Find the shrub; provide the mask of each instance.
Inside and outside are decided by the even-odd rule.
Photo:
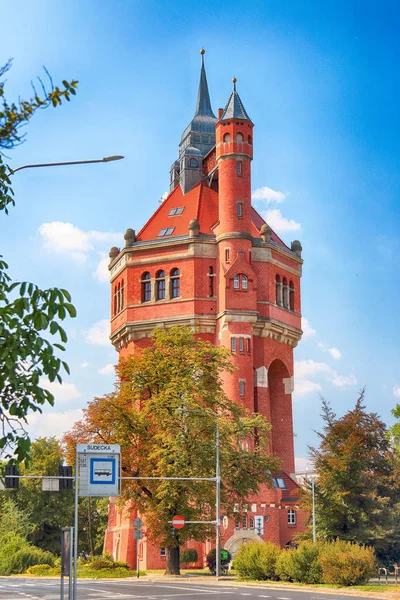
[[[43,575],[56,575],[60,573],[60,569],[56,567],[51,567],[51,565],[47,564],[37,564],[39,565],[34,565],[28,568],[26,572],[26,574],[38,576]]]
[[[311,584],[321,583],[321,567],[319,561],[320,544],[309,542],[303,542],[297,549],[282,551],[277,563],[276,569],[278,577],[284,581],[292,581]]]
[[[238,552],[235,556],[235,568],[238,572],[240,578],[247,579],[263,580],[270,579],[276,579],[276,566],[277,560],[281,551],[276,545],[270,542],[249,542],[251,543],[241,545]]]
[[[49,565],[50,567],[54,567],[54,555],[37,547],[31,546],[25,546],[9,557],[9,574],[24,574],[28,568],[37,565]]]
[[[215,573],[216,569],[216,550],[217,549],[213,548],[208,553],[206,557],[206,561],[209,569],[212,573]],[[225,566],[226,565],[230,562],[231,558],[231,555],[228,551],[228,558],[221,560],[221,566]]]
[[[355,543],[347,542],[340,540],[336,540],[335,542],[327,543],[322,546],[319,555],[319,560],[322,570],[322,581],[329,584],[345,586],[354,585],[360,585],[367,582],[376,570],[374,550],[370,547],[362,547]]]
[[[94,556],[89,559],[86,564],[91,569],[97,570],[104,569],[110,569],[114,568],[114,561],[111,555],[105,554],[101,556]]]
[[[181,551],[180,556],[180,560],[181,564],[193,563],[198,561],[198,554],[195,548],[188,548]]]

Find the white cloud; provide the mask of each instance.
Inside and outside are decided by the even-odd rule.
[[[110,322],[106,319],[97,322],[90,328],[88,330],[84,330],[84,334],[86,342],[93,345],[108,346],[110,345],[109,334],[110,336]]]
[[[304,457],[295,457],[295,464],[296,472],[301,472],[308,471],[312,472],[314,467],[312,462],[310,458]]]
[[[66,432],[72,429],[73,425],[78,421],[82,419],[83,415],[82,409],[75,410],[70,410],[63,412],[47,412],[42,414],[34,413],[31,414],[28,419],[30,436],[34,439],[40,437],[55,436],[59,438]]]
[[[281,211],[277,209],[271,209],[264,211],[261,215],[271,228],[276,231],[281,232],[296,231],[301,228],[301,224],[292,219],[288,219],[282,215]]]
[[[322,386],[319,383],[308,380],[295,380],[294,390],[294,394],[298,396],[304,396],[309,394],[313,392],[319,392],[322,390]]]
[[[357,380],[355,374],[353,373],[347,376],[340,375],[335,371],[333,371],[332,374],[333,376],[331,381],[334,386],[339,388],[343,388],[355,385],[357,384]]]
[[[300,379],[304,379],[306,377],[312,376],[318,373],[331,373],[331,368],[326,363],[320,362],[316,362],[311,359],[307,359],[309,360],[295,361],[294,365],[295,377]]]
[[[43,247],[50,252],[56,253],[71,257],[74,261],[80,264],[84,263],[87,259],[88,255],[95,249],[94,246],[98,244],[110,244],[117,243],[122,239],[122,234],[96,231],[84,231],[70,223],[55,221],[48,223],[43,223],[38,230],[42,238]]]
[[[109,283],[110,279],[110,277],[108,267],[110,261],[109,257],[105,256],[103,256],[98,264],[98,265],[95,272],[93,273],[93,277],[100,282],[105,283]]]
[[[283,192],[274,190],[266,186],[264,186],[255,190],[252,194],[252,199],[257,200],[264,200],[268,204],[273,203],[271,202],[279,203],[283,202],[285,198],[289,195],[289,192]]]
[[[393,395],[396,397],[400,398],[400,385],[394,385],[393,390]]]
[[[326,344],[318,343],[318,347],[322,349],[325,352],[329,352],[334,359],[337,360],[341,358],[342,356],[340,350],[335,347],[333,347],[329,348]]]
[[[114,365],[110,363],[108,363],[103,367],[98,370],[98,373],[102,375],[109,375],[114,374]]]
[[[39,381],[40,386],[41,386],[49,391],[54,395],[56,402],[68,402],[77,399],[81,395],[77,388],[75,384],[65,382],[61,384],[57,382],[51,382],[46,378],[41,378]]]
[[[82,366],[80,367],[84,369],[87,368],[89,365],[89,363],[85,361],[83,362],[82,362],[80,366]]]
[[[301,325],[303,333],[303,338],[310,337],[316,334],[316,330],[312,328],[307,318],[303,317],[302,317],[301,321]]]

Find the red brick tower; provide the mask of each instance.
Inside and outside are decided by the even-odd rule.
[[[262,489],[257,497],[251,498],[247,514],[241,515],[223,534],[222,545],[233,553],[247,539],[270,540],[282,546],[289,544],[293,535],[303,528],[305,515],[298,510],[298,486],[291,476],[294,471],[294,456],[291,394],[293,390],[293,349],[301,338],[300,289],[301,265],[301,244],[296,240],[288,247],[271,229],[251,205],[251,163],[253,156],[253,125],[236,90],[236,80],[224,110],[220,109],[216,118],[211,107],[202,51],[202,63],[196,113],[181,137],[179,158],[171,167],[170,194],[137,234],[131,229],[126,230],[124,249],[112,248],[110,254],[110,269],[112,292],[111,341],[122,357],[148,345],[154,327],[189,324],[199,337],[230,348],[239,370],[225,378],[225,389],[230,398],[268,417],[272,426],[271,451],[282,458],[282,471],[274,475],[274,489]],[[135,565],[132,521],[136,515],[128,506],[122,516],[111,502],[105,546],[117,559]],[[144,542],[142,567],[150,569],[165,567],[163,550]],[[209,544],[197,544],[201,565]]]

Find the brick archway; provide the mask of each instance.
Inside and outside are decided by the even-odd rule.
[[[270,396],[270,402],[272,433],[272,451],[282,459],[282,469],[289,474],[294,473],[294,447],[293,438],[292,405],[291,394],[293,390],[293,379],[290,375],[287,367],[281,360],[277,359],[272,362],[268,370],[268,385]]]
[[[233,534],[224,544],[224,548],[229,551],[233,559],[242,544],[248,543],[254,541],[261,542],[264,540],[252,530],[248,530],[246,531],[238,531]]]

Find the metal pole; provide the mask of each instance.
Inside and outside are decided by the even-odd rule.
[[[216,421],[216,577],[217,580],[221,573],[220,529],[220,450],[219,427],[219,422],[218,415],[219,414],[215,413]]]
[[[73,589],[72,586],[72,566],[73,544],[73,527],[70,527],[70,537],[69,558],[69,581],[68,596],[68,600],[72,600]]]
[[[139,578],[139,543],[139,539],[137,539],[136,542],[136,554],[137,552],[136,560],[137,578],[138,580]]]
[[[75,495],[74,518],[74,552],[73,575],[73,600],[76,600],[77,596],[77,565],[78,543],[78,452],[76,448],[75,469]]]
[[[312,485],[312,517],[313,537],[313,541],[315,544],[316,540],[316,529],[315,508],[315,482],[314,478],[311,479]]]
[[[87,160],[68,161],[62,162],[56,162],[48,163],[32,164],[24,165],[11,170],[11,175],[23,169],[32,168],[36,168],[58,166],[64,166],[84,164],[89,164],[105,162],[110,162],[123,159],[125,157],[117,155],[119,156],[113,156],[105,157],[101,159]]]
[[[60,594],[60,599],[63,600],[64,600],[64,581],[63,568],[61,568],[61,577]]]

